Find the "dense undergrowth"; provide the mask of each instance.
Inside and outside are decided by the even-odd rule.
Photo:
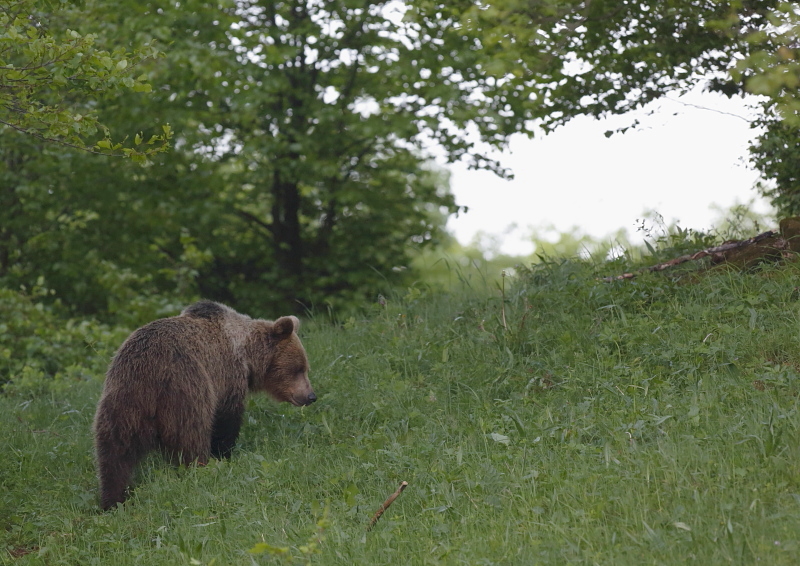
[[[132,499],[114,512],[99,513],[89,430],[105,364],[125,332],[90,323],[66,326],[61,340],[39,344],[34,337],[40,324],[52,329],[57,320],[29,312],[30,342],[3,346],[6,373],[23,363],[37,372],[29,387],[11,383],[0,402],[0,562],[15,564],[583,564],[794,564],[800,548],[800,428],[799,263],[742,273],[724,270],[682,274],[646,274],[629,281],[602,281],[622,265],[565,260],[544,262],[504,279],[501,287],[488,289],[462,273],[460,290],[434,295],[417,286],[337,325],[310,319],[302,329],[319,403],[300,410],[252,397],[239,444],[230,461],[178,470],[153,457],[142,465]],[[379,505],[404,479],[410,485],[369,533],[364,528]],[[57,376],[58,387],[43,385],[45,375]]]

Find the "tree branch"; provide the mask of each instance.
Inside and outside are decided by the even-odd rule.
[[[233,207],[232,209],[235,214],[250,224],[253,224],[262,229],[263,233],[260,229],[259,232],[265,240],[272,241],[272,226],[266,223],[254,215],[246,211]]]

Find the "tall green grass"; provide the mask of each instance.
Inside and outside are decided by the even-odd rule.
[[[197,468],[172,468],[154,456],[141,467],[132,499],[118,510],[101,514],[97,508],[90,425],[102,378],[32,399],[11,396],[0,399],[0,562],[11,564],[545,564],[795,564],[800,553],[800,460],[798,398],[800,383],[798,264],[741,274],[723,270],[674,278],[670,274],[644,275],[631,281],[603,282],[618,267],[579,261],[550,261],[525,270],[490,289],[462,274],[458,292],[428,296],[421,286],[371,306],[368,314],[332,324],[310,321],[302,328],[319,402],[300,410],[257,397],[250,402],[239,444],[231,460]],[[365,528],[378,506],[405,480],[410,484],[369,533]]]

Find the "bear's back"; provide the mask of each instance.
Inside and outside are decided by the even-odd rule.
[[[187,316],[208,320],[219,320],[235,312],[230,308],[215,302],[207,300],[201,300],[185,308],[181,314]]]
[[[164,379],[163,368],[184,373],[185,379],[194,380],[207,376],[215,381],[220,380],[225,381],[230,373],[237,373],[242,364],[235,353],[234,341],[225,329],[232,314],[236,318],[235,311],[209,301],[203,301],[187,308],[181,315],[157,320],[134,331],[119,348],[110,365],[106,379],[107,383],[119,381],[129,382],[133,376],[137,382],[159,382]]]

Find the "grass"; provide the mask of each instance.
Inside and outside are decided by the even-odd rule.
[[[0,562],[11,564],[488,564],[795,564],[800,547],[800,460],[798,400],[800,377],[798,264],[743,274],[721,270],[674,279],[663,273],[610,284],[597,278],[615,266],[566,261],[543,263],[506,282],[504,303],[498,290],[465,287],[451,294],[427,296],[419,287],[339,326],[310,322],[302,329],[319,401],[304,410],[276,404],[262,397],[251,398],[238,448],[230,461],[176,470],[153,456],[141,466],[132,500],[113,512],[99,513],[89,430],[102,378],[31,399],[11,396],[0,399]],[[404,479],[410,484],[369,533],[365,530],[373,513]]]

